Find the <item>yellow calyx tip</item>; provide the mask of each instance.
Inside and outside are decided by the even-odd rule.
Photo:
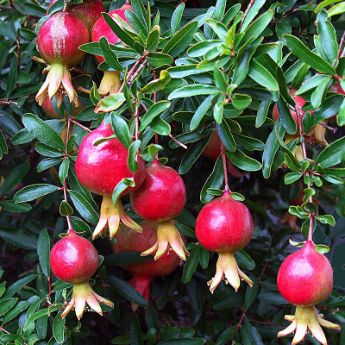
[[[104,74],[97,92],[102,96],[105,96],[117,93],[121,87],[120,72],[116,71],[104,71]]]
[[[114,205],[112,201],[111,196],[104,196],[101,207],[100,216],[98,223],[93,233],[92,238],[95,239],[101,236],[108,228],[110,238],[114,238],[116,236],[119,226],[121,222],[126,226],[137,232],[142,232],[142,227],[133,220],[128,216],[123,208],[121,201],[119,201]]]
[[[154,260],[158,260],[161,257],[171,248],[181,259],[185,261],[189,253],[185,246],[184,242],[180,234],[173,221],[167,221],[159,224],[157,230],[157,241],[152,247],[145,251],[141,253],[141,257],[142,256],[154,255]]]
[[[295,315],[286,315],[284,318],[292,323],[286,328],[278,333],[277,337],[283,337],[295,332],[292,342],[293,345],[300,343],[305,337],[308,331],[323,345],[328,345],[327,340],[321,326],[330,329],[336,330],[340,330],[340,326],[334,323],[328,321],[324,319],[322,314],[318,314],[316,308],[313,306],[309,307],[297,306]]]
[[[212,294],[224,278],[226,283],[230,284],[235,290],[237,292],[240,286],[241,280],[244,280],[251,288],[253,285],[253,281],[239,268],[235,257],[233,253],[227,252],[229,253],[220,253],[217,261],[216,268],[216,273],[214,277],[207,283],[210,289],[210,291]]]
[[[95,293],[87,281],[86,283],[76,284],[73,285],[73,291],[72,298],[62,313],[60,318],[65,318],[74,307],[78,321],[81,319],[87,306],[92,310],[96,312],[102,316],[103,314],[100,304],[104,304],[110,307],[113,307],[113,303],[107,299],[106,299]]]

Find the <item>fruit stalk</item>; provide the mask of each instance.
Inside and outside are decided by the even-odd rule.
[[[228,176],[227,163],[225,152],[225,148],[222,142],[221,145],[221,152],[223,168],[224,176],[225,187],[224,192],[230,192]]]

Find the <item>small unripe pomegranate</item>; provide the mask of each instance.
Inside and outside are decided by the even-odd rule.
[[[100,296],[93,291],[89,283],[90,278],[94,275],[98,268],[99,262],[99,258],[98,253],[94,246],[86,239],[76,234],[74,230],[70,230],[67,235],[56,243],[52,249],[50,256],[50,264],[53,274],[62,281],[72,283],[73,287],[73,293],[72,298],[61,315],[64,319],[70,311],[75,307],[76,317],[80,320],[85,310],[86,304],[93,310],[102,316],[102,311],[99,302],[109,306],[113,306],[112,302]]]
[[[155,253],[154,259],[157,260],[171,247],[181,259],[186,260],[187,251],[181,236],[172,219],[176,218],[184,208],[186,201],[186,191],[184,183],[180,175],[172,168],[161,165],[159,161],[155,160],[146,170],[147,176],[140,188],[132,192],[130,196],[133,209],[139,216],[146,220],[158,222],[157,237],[157,242],[149,249],[142,253],[142,255],[150,255]]]
[[[108,24],[103,17],[100,17],[94,25],[91,32],[91,42],[99,42],[102,36],[107,39],[109,43],[113,45],[121,41],[119,38],[112,30]],[[102,79],[101,83],[98,89],[99,94],[103,96],[110,94],[117,93],[121,85],[120,72],[116,71],[104,71],[104,75]],[[132,7],[129,5],[125,5],[119,9],[113,10],[108,13],[115,21],[117,15],[126,22],[128,22],[124,12],[127,10],[132,10]],[[95,56],[98,63],[104,62],[104,56]]]
[[[36,96],[36,101],[41,105],[48,94],[51,100],[61,88],[63,89],[69,97],[70,102],[78,106],[79,102],[77,94],[73,87],[69,68],[80,63],[86,53],[79,50],[79,46],[89,41],[89,34],[86,26],[79,18],[72,14],[67,12],[60,12],[51,16],[43,23],[38,32],[37,39],[37,44],[38,50],[43,60],[49,64],[47,77],[45,81]]]
[[[141,231],[141,227],[128,217],[124,210],[120,201],[114,205],[112,201],[112,195],[113,191],[119,182],[125,178],[133,178],[137,189],[142,184],[146,176],[145,165],[142,159],[138,156],[138,170],[134,173],[128,168],[128,150],[116,137],[97,144],[101,140],[114,136],[113,128],[104,122],[99,127],[84,137],[81,143],[75,165],[75,169],[77,177],[81,184],[90,191],[103,196],[103,200],[101,208],[100,220],[93,234],[93,238],[97,237],[109,227],[110,236],[114,237],[121,221],[130,228]],[[134,188],[130,187],[121,195],[127,194]]]
[[[291,344],[297,344],[303,341],[308,329],[316,339],[322,344],[327,345],[327,341],[321,326],[328,328],[339,330],[339,326],[323,319],[321,315],[318,315],[316,310],[315,305],[327,299],[331,293],[333,288],[333,270],[327,258],[316,251],[314,244],[311,240],[307,240],[303,248],[288,256],[282,264],[279,270],[277,280],[278,288],[283,297],[289,302],[297,306],[295,315],[289,315],[284,318],[292,322],[290,326],[278,333],[278,337],[286,336],[291,333],[296,332]]]
[[[208,283],[212,294],[224,277],[229,284],[237,291],[240,285],[240,279],[245,280],[251,287],[253,283],[250,278],[239,269],[234,254],[237,251],[243,248],[250,242],[253,232],[254,225],[252,217],[246,205],[239,201],[234,200],[229,192],[225,192],[222,196],[213,200],[202,208],[197,218],[195,230],[197,239],[204,248],[209,251],[217,252],[219,256],[216,267],[216,274]]]
[[[131,285],[148,301],[150,298],[150,290],[152,281],[155,277],[162,276],[166,276],[173,272],[180,264],[181,260],[172,250],[168,251],[157,260],[131,264],[123,267],[126,271],[132,273],[133,277],[130,281]],[[136,252],[142,252],[153,245],[157,240],[157,224],[145,221],[141,223],[143,230],[142,234],[125,227],[121,227],[113,244],[113,252],[117,253]]]
[[[106,11],[105,10],[104,6],[101,0],[84,0],[83,3],[69,6],[68,8],[68,12],[73,14],[83,21],[90,32],[95,22],[101,17],[101,13]],[[57,0],[52,0],[47,8],[50,8],[53,4],[57,2]]]
[[[211,160],[216,161],[220,155],[221,153],[221,141],[219,136],[216,130],[213,130],[211,134],[210,138],[203,152],[203,155]],[[241,172],[232,164],[228,158],[227,159],[227,169],[230,175],[236,178],[241,178],[247,175],[247,174]]]

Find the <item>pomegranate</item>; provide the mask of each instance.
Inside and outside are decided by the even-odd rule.
[[[101,143],[96,142],[115,135],[110,125],[103,121],[99,127],[87,135],[82,141],[78,153],[75,165],[76,175],[81,184],[90,191],[103,196],[100,218],[93,235],[93,239],[102,234],[108,226],[111,238],[115,236],[121,220],[126,225],[134,230],[141,231],[141,227],[137,224],[126,214],[120,200],[114,205],[112,201],[112,195],[113,191],[119,182],[125,178],[133,178],[137,189],[142,184],[145,178],[145,165],[142,159],[138,156],[138,169],[135,173],[131,172],[128,166],[128,149],[116,138],[112,138]],[[127,194],[134,188],[130,187],[121,195]]]
[[[315,142],[320,145],[326,145],[328,144],[325,138],[326,128],[320,124],[318,124],[313,128],[311,129],[309,133],[306,134],[306,138],[309,143]],[[303,118],[306,113],[302,108],[306,103],[306,101],[302,96],[295,96],[296,90],[292,90],[292,96],[295,102],[297,108],[303,119]],[[297,132],[293,135],[287,135],[287,142],[289,142],[300,136],[300,132],[299,127],[300,121],[299,121],[297,112],[294,110],[290,110],[290,113],[297,127]],[[275,122],[279,119],[279,113],[278,108],[276,103],[273,108],[272,117]],[[298,159],[300,158],[297,154],[296,157]]]
[[[251,287],[253,283],[247,275],[239,269],[234,254],[235,252],[244,247],[250,242],[253,232],[254,225],[252,217],[246,205],[233,199],[230,192],[225,192],[222,196],[213,200],[202,208],[197,218],[195,230],[197,239],[204,248],[209,251],[217,252],[219,256],[216,267],[216,274],[208,283],[211,293],[213,293],[224,277],[229,284],[237,291],[240,285],[240,279],[245,280]]]
[[[148,301],[150,297],[150,293],[151,283],[154,277],[168,275],[177,268],[181,261],[179,257],[172,251],[168,251],[156,261],[155,260],[139,263],[131,264],[124,267],[125,270],[132,273],[133,277],[130,282],[133,287]],[[126,227],[121,227],[115,240],[112,247],[115,253],[136,252],[141,252],[152,246],[157,240],[157,223],[143,221],[141,225],[143,229],[143,233],[137,233]]]
[[[298,344],[303,340],[308,330],[309,330],[316,339],[322,344],[327,345],[327,341],[321,326],[332,329],[340,330],[339,326],[323,319],[322,315],[318,315],[316,310],[315,305],[327,299],[331,293],[333,288],[333,270],[327,258],[316,251],[314,244],[311,240],[307,240],[303,248],[288,256],[282,264],[279,270],[277,280],[278,288],[283,297],[289,302],[297,306],[295,315],[287,315],[285,319],[292,322],[285,330],[278,333],[278,337],[285,336],[295,331],[295,335],[291,344]]]
[[[91,42],[99,42],[100,38],[103,37],[107,38],[109,44],[115,44],[121,41],[119,38],[112,30],[103,17],[100,17],[97,21],[93,27],[91,33]],[[103,96],[115,93],[119,91],[121,85],[120,76],[120,71],[104,71],[104,75],[98,90],[99,94]],[[116,20],[116,16],[118,16],[122,19],[127,22],[125,15],[125,10],[130,10],[133,8],[129,5],[125,5],[119,9],[114,10],[107,13]],[[104,62],[104,57],[100,56],[95,56],[98,63]]]
[[[79,18],[72,14],[67,12],[61,12],[53,15],[46,20],[39,29],[37,37],[37,44],[38,50],[43,60],[49,64],[47,68],[48,72],[46,79],[36,96],[36,100],[41,106],[47,95],[51,99],[58,93],[59,89],[63,89],[69,97],[70,102],[78,106],[79,100],[76,92],[73,87],[69,68],[80,63],[86,53],[79,50],[79,46],[89,41],[89,33],[84,23]]]
[[[155,254],[154,259],[157,260],[167,252],[170,246],[181,259],[185,260],[188,253],[181,236],[173,221],[182,211],[186,202],[186,191],[184,183],[180,175],[173,169],[169,167],[161,165],[157,159],[146,169],[147,175],[145,180],[140,188],[130,194],[131,202],[134,211],[145,220],[158,222],[157,235],[157,241],[152,247],[142,253],[143,256]]]
[[[72,298],[62,313],[61,317],[65,318],[72,309],[75,308],[76,316],[80,320],[83,315],[86,305],[102,316],[102,310],[99,303],[113,307],[113,303],[94,292],[89,283],[90,279],[98,269],[99,259],[98,252],[88,240],[78,235],[71,229],[65,237],[57,242],[52,249],[50,256],[50,264],[52,271],[57,278],[65,282],[73,283],[73,291]]]
[[[104,6],[101,0],[84,0],[82,4],[72,5],[68,7],[68,12],[73,14],[83,21],[90,32],[95,22],[101,17],[101,13],[106,11],[105,10]],[[48,10],[55,2],[56,4],[57,0],[52,0],[49,5]]]
[[[220,156],[221,152],[221,141],[218,134],[216,130],[213,130],[211,134],[210,138],[203,152],[203,155],[211,160],[216,161],[219,156]],[[248,175],[247,174],[241,172],[232,164],[228,158],[227,159],[227,169],[230,175],[231,175],[236,178],[240,178]]]

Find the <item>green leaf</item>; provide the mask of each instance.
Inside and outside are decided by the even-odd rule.
[[[200,195],[200,199],[203,204],[207,204],[209,202],[213,199],[213,196],[207,193],[207,192],[210,188],[217,189],[221,188],[223,184],[224,180],[224,174],[223,169],[222,158],[220,157],[219,156],[215,164],[211,173],[204,184],[201,191]]]
[[[345,3],[343,2],[340,3],[334,6],[328,10],[328,16],[331,17],[335,15],[337,15],[341,14],[345,12]]]
[[[2,321],[3,326],[4,325],[10,321],[14,319],[28,308],[30,304],[28,301],[19,301],[11,310],[7,312]]]
[[[190,255],[187,260],[184,266],[182,280],[183,283],[186,284],[190,282],[195,271],[199,263],[200,257],[200,246],[196,246],[190,251]]]
[[[162,136],[166,136],[170,135],[171,131],[171,126],[164,120],[158,117],[157,117],[152,121],[151,126],[154,132]]]
[[[32,137],[35,138],[45,145],[55,148],[55,149],[64,150],[65,147],[63,142],[59,135],[50,127],[43,121],[40,118],[33,114],[25,114],[22,119],[22,121],[25,127],[29,132]]]
[[[117,293],[126,299],[138,305],[143,306],[147,306],[148,304],[146,300],[129,284],[126,282],[116,277],[112,276],[108,276],[108,280],[111,285],[116,289]]]
[[[62,344],[63,344],[65,336],[65,325],[66,321],[65,317],[63,320],[61,317],[61,313],[57,314],[53,321],[52,330],[54,339],[55,339],[57,343]]]
[[[157,343],[157,345],[203,345],[207,342],[206,341],[205,339],[197,338],[191,339],[193,338],[178,338],[180,339],[166,340],[162,340]]]
[[[236,151],[236,143],[235,141],[229,125],[226,121],[223,121],[223,123],[219,125],[217,124],[216,129],[217,127],[217,132],[226,150],[233,152]]]
[[[226,40],[227,32],[228,31],[224,24],[223,24],[220,22],[211,18],[210,18],[205,21],[214,32],[218,37],[220,40],[224,41]]]
[[[236,110],[243,110],[249,107],[252,102],[252,97],[248,95],[244,94],[235,93],[232,97],[232,104]]]
[[[133,178],[123,178],[116,186],[113,192],[112,196],[112,200],[115,205],[119,199],[120,198],[122,193],[129,187],[135,187],[135,183]]]
[[[18,191],[14,196],[14,201],[17,203],[21,203],[31,201],[52,193],[61,189],[57,186],[49,184],[39,183],[41,184],[35,184],[27,186]]]
[[[226,151],[226,154],[229,159],[231,163],[243,170],[246,171],[256,171],[260,170],[262,166],[261,165],[257,160],[248,156],[238,149],[237,151],[233,152]]]
[[[142,88],[141,91],[144,94],[152,94],[152,93],[160,91],[164,89],[166,85],[170,82],[171,78],[169,72],[168,72],[165,70],[164,70],[160,72],[160,77],[151,81]]]
[[[172,36],[168,41],[161,52],[171,55],[172,57],[176,57],[177,55],[181,53],[188,47],[190,43],[193,39],[194,35],[197,31],[198,27],[198,23],[196,22],[191,22],[187,24]]]
[[[323,168],[329,168],[334,166],[344,161],[345,157],[345,137],[343,137],[333,142],[324,149],[319,155],[316,160],[316,164],[320,165]]]
[[[178,170],[181,175],[186,174],[191,168],[201,155],[205,148],[207,144],[208,140],[203,139],[189,146],[182,159]]]
[[[251,62],[251,67],[249,71],[249,76],[256,82],[270,91],[275,92],[279,91],[279,87],[278,83],[274,77],[268,69],[260,63],[255,60]]]
[[[37,278],[37,274],[33,274],[19,279],[7,288],[5,295],[4,294],[3,298],[8,298],[13,296],[22,289],[30,283],[35,279]]]
[[[142,131],[158,116],[163,112],[169,108],[171,104],[169,101],[162,100],[150,106],[150,107],[147,111],[143,117],[141,117],[140,131]]]
[[[319,35],[314,38],[318,37],[319,45],[318,43],[317,48],[321,55],[327,59],[330,64],[333,65],[337,62],[338,56],[338,45],[337,40],[336,31],[329,20],[328,16],[326,11],[321,11],[317,17],[317,27]]]
[[[253,4],[249,10],[242,24],[240,32],[245,32],[250,23],[251,23],[258,13],[263,6],[265,4],[266,0],[255,0],[253,3]]]
[[[50,270],[50,264],[49,260],[50,254],[50,240],[49,235],[47,229],[42,229],[44,230],[41,230],[38,238],[37,247],[37,252],[41,269],[44,275],[48,278]]]
[[[146,45],[148,51],[154,51],[157,47],[159,42],[160,32],[160,27],[157,25],[155,25],[151,30],[147,38]]]
[[[291,184],[299,180],[302,176],[302,174],[297,172],[289,172],[291,173],[287,173],[284,177],[284,183],[287,185]]]
[[[171,20],[171,29],[172,33],[175,33],[178,29],[180,27],[181,21],[185,7],[185,3],[180,3],[173,12]]]
[[[126,120],[121,116],[113,112],[111,116],[112,125],[114,132],[122,144],[127,148],[129,148],[130,144],[131,144],[132,140],[131,134]]]
[[[214,107],[213,116],[217,124],[221,124],[223,120],[224,111],[225,99],[225,95],[222,94],[218,96],[217,101]]]
[[[301,60],[319,72],[332,75],[336,75],[336,72],[332,66],[327,62],[317,55],[310,51],[308,47],[298,38],[291,35],[286,34],[284,37],[287,45],[291,52],[295,55]]]
[[[203,101],[195,112],[191,120],[190,124],[190,128],[192,131],[196,129],[199,125],[206,114],[210,108],[211,108],[214,97],[214,96],[211,95],[204,99]]]
[[[116,93],[101,99],[95,110],[95,112],[109,112],[114,111],[121,107],[122,105],[126,100],[126,99],[123,93]]]
[[[335,218],[331,215],[327,214],[328,215],[322,215],[316,216],[316,221],[317,219],[320,223],[325,224],[332,226],[335,226],[336,222]]]
[[[135,140],[137,141],[132,142],[130,146],[129,145],[128,156],[128,165],[131,171],[134,172],[138,169],[137,158],[139,155],[139,150],[141,145],[141,141],[139,140]]]
[[[345,124],[345,97],[343,101],[341,104],[339,111],[337,115],[337,124],[340,126],[344,126]]]
[[[116,54],[112,51],[109,45],[109,43],[106,37],[101,37],[99,41],[100,48],[102,49],[103,55],[107,64],[108,65],[114,69],[118,71],[122,71],[123,69],[117,58]]]
[[[64,200],[62,200],[59,207],[59,212],[61,216],[69,216],[73,215],[73,209],[69,204],[69,203]]]
[[[173,63],[173,59],[171,55],[159,52],[150,52],[147,57],[148,62],[151,67],[156,68],[161,68],[164,66],[168,66],[172,64]]]
[[[120,39],[124,44],[132,48],[138,52],[140,54],[144,53],[144,48],[139,42],[134,40],[128,33],[123,30],[109,14],[105,13],[102,14],[102,15],[109,26],[112,30]]]
[[[297,130],[297,126],[295,122],[287,105],[282,98],[280,98],[277,104],[279,116],[279,120],[283,126],[289,134],[295,134]]]
[[[4,316],[7,312],[11,310],[17,302],[18,300],[18,298],[10,298],[6,299],[2,299],[0,305],[0,316]]]
[[[211,85],[197,84],[193,84],[191,85],[187,85],[180,88],[174,91],[169,95],[168,100],[170,100],[178,98],[183,98],[195,96],[206,95],[214,95],[219,93],[219,90],[215,87]]]
[[[98,213],[89,202],[83,195],[76,191],[71,190],[70,192],[69,190],[69,195],[71,199],[73,204],[79,213],[84,219],[92,224],[96,224],[98,220]]]
[[[70,164],[70,159],[66,158],[62,161],[62,162],[59,168],[59,172],[58,173],[60,181],[63,184],[65,181],[68,175]]]

